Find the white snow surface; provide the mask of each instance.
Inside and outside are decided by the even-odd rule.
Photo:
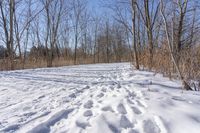
[[[0,132],[5,133],[17,132],[18,133],[200,133],[200,92],[187,92],[180,89],[181,85],[180,81],[174,80],[173,81],[159,74],[155,74],[152,72],[140,71],[134,70],[130,63],[114,63],[110,64],[80,65],[55,68],[47,68],[27,70],[22,70],[6,72],[0,72]]]

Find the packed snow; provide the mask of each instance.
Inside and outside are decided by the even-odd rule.
[[[0,132],[7,133],[13,132],[22,133],[200,133],[200,92],[190,92],[182,91],[180,81],[174,80],[170,80],[162,75],[151,72],[141,71],[134,70],[130,63],[115,63],[113,64],[106,64],[84,65],[71,66],[55,68],[49,68],[0,72]]]

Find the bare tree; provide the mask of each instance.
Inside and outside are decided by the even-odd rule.
[[[5,36],[5,41],[8,52],[9,68],[9,69],[13,70],[14,68],[14,45],[13,47],[14,43],[14,28],[13,30],[14,20],[15,4],[15,0],[11,0],[7,1],[1,0],[0,3],[1,12],[3,27],[4,32]],[[9,13],[7,16],[6,12],[8,9]],[[6,6],[7,5],[9,6]]]
[[[29,0],[25,1],[18,1],[18,7],[24,5],[25,5],[25,8],[22,10],[17,12],[16,10],[14,13],[14,30],[16,42],[15,52],[18,47],[19,54],[20,60],[21,58],[22,68],[24,68],[26,58],[26,54],[29,40],[29,35],[31,24],[36,17],[42,12],[44,8],[34,11],[32,11],[36,8],[33,8],[34,5],[32,0]],[[22,40],[24,39],[24,46],[22,44]],[[25,51],[22,51],[22,46],[23,46],[24,50]],[[26,13],[23,12],[26,11]],[[22,54],[23,53],[23,56]]]
[[[63,5],[64,5],[63,0],[44,0],[43,3],[45,8],[46,18],[46,36],[45,42],[47,57],[47,67],[52,67],[53,60],[53,56],[55,56],[55,51],[53,50],[57,49],[57,45],[56,43],[58,34],[58,30],[60,25],[61,17],[62,17]]]
[[[150,12],[154,13],[152,12],[154,11],[150,10],[149,5],[149,0],[144,0],[145,17],[145,24],[147,31],[148,40],[149,50],[149,68],[152,69],[153,57],[153,27],[155,23],[158,11],[159,5],[158,3],[156,9],[154,16],[151,15]],[[152,4],[153,2],[152,6],[154,4],[154,0],[153,0]]]
[[[180,70],[177,60],[173,51],[172,52],[172,47],[174,42],[173,42],[171,38],[170,40],[170,34],[167,21],[164,11],[164,5],[163,0],[160,0],[161,3],[160,10],[164,23],[165,31],[167,39],[167,42],[169,49],[171,57],[172,60],[174,65],[175,65],[177,71],[180,79],[181,79],[183,87],[183,89],[190,90],[192,90],[190,86],[188,85],[183,76],[183,75]]]
[[[137,7],[137,3],[136,0],[124,1],[120,0],[116,2],[115,5],[113,4],[108,7],[113,10],[116,14],[114,17],[115,20],[123,25],[126,29],[127,32],[128,30],[131,34],[133,51],[134,53],[134,58],[135,68],[138,69],[139,69],[139,62],[137,42],[136,33],[137,35],[136,24]],[[130,23],[128,22],[126,17],[130,12],[131,16],[132,24],[128,24]],[[127,12],[126,9],[127,6],[129,6],[130,10],[129,9],[129,13],[125,13]],[[130,46],[130,50],[132,49]],[[126,37],[129,38],[129,36]],[[129,35],[128,33],[127,35]]]
[[[93,56],[93,61],[95,64],[96,60],[96,53],[97,55],[97,62],[99,62],[99,49],[97,44],[98,44],[97,40],[98,32],[100,28],[100,23],[99,25],[100,21],[100,18],[98,17],[94,17],[94,41]]]
[[[71,18],[73,22],[74,36],[74,45],[75,49],[74,50],[74,64],[78,63],[77,62],[77,51],[79,40],[80,37],[82,24],[81,23],[81,18],[83,14],[85,9],[86,9],[86,1],[77,0],[73,0],[72,3],[72,7],[73,13],[72,18]]]
[[[177,3],[178,6],[180,11],[179,13],[179,17],[178,30],[177,36],[176,45],[177,54],[180,52],[182,44],[181,38],[183,34],[183,30],[184,20],[186,14],[188,2],[188,0],[184,0],[182,3],[182,0],[178,0]]]

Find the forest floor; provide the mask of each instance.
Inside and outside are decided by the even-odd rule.
[[[84,65],[71,66],[55,68],[48,68],[12,71],[6,72],[0,72],[0,132],[37,133],[110,133],[199,133],[200,129],[200,92],[189,92],[181,90],[181,82],[177,80],[171,80],[159,74],[155,74],[151,72],[134,70],[129,63],[115,63],[113,64],[106,64]]]

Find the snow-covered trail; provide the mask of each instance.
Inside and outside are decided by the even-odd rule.
[[[165,78],[160,75],[149,72],[133,70],[130,63],[117,63],[115,64],[107,64],[85,65],[44,69],[24,70],[8,72],[0,72],[0,132],[37,133],[110,133],[190,133],[200,133],[200,93],[196,92],[182,92],[180,89],[180,81],[171,81],[167,78]]]

